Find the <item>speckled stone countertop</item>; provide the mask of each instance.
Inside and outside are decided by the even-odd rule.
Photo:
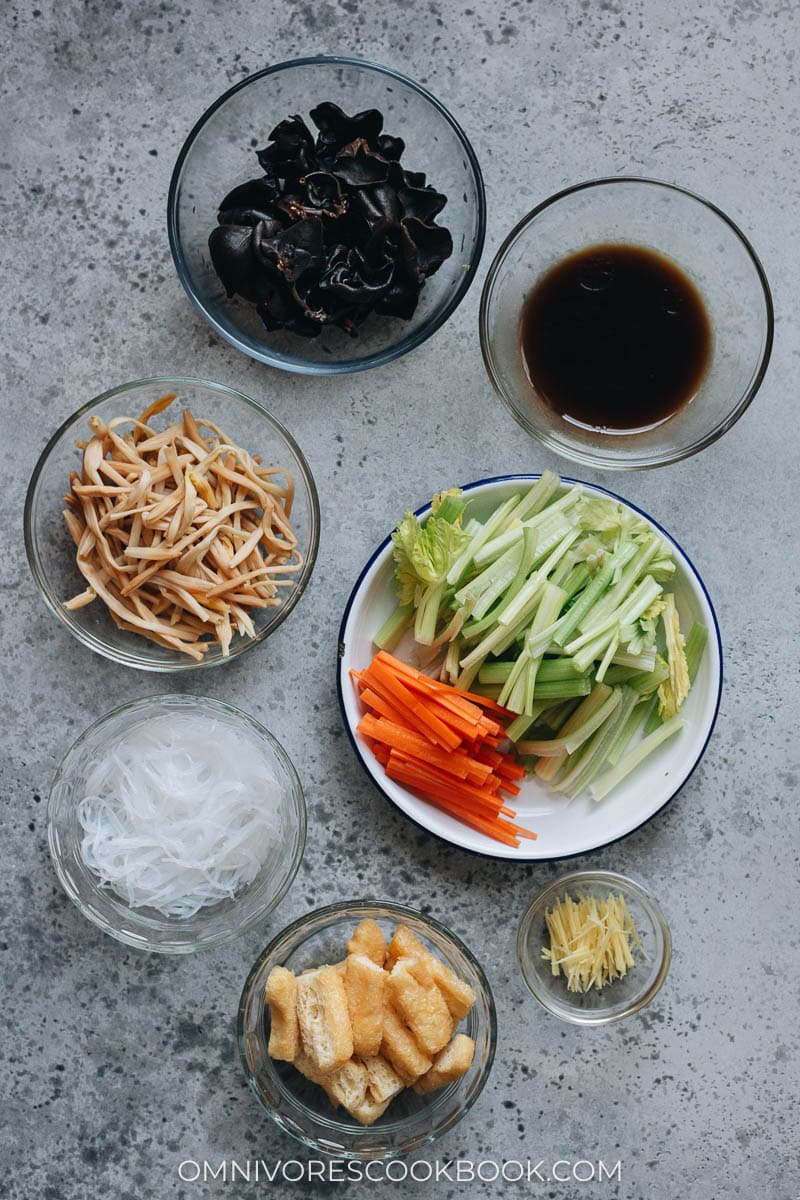
[[[499,1046],[493,1073],[474,1111],[427,1158],[622,1163],[620,1181],[526,1183],[532,1196],[708,1199],[798,1196],[798,739],[798,295],[797,150],[800,121],[796,14],[789,0],[565,3],[324,0],[273,5],[217,0],[90,3],[79,0],[8,0],[2,7],[2,150],[6,319],[2,350],[5,432],[3,627],[0,1006],[3,1038],[0,1193],[12,1200],[134,1199],[264,1194],[269,1184],[180,1181],[179,1163],[304,1158],[300,1146],[279,1134],[248,1092],[237,1060],[233,1025],[243,978],[270,934],[312,906],[368,892],[427,907],[465,938],[485,964],[499,1007]],[[480,282],[507,229],[532,205],[569,182],[610,173],[644,174],[687,184],[725,208],[749,233],[773,285],[778,327],[773,362],[756,403],[730,433],[700,456],[663,471],[615,476],[612,485],[664,522],[697,563],[717,607],[726,653],[726,681],[718,726],[701,766],[675,800],[644,828],[590,860],[640,877],[660,899],[675,938],[667,985],[646,1013],[612,1027],[583,1031],[548,1017],[526,992],[513,958],[516,923],[534,891],[564,865],[504,866],[441,847],[390,808],[363,775],[342,732],[334,685],[336,631],[349,590],[366,556],[408,503],[421,504],[440,486],[489,474],[563,466],[527,438],[492,397],[476,339]],[[266,926],[223,950],[179,960],[136,953],[99,934],[60,892],[47,854],[45,803],[55,765],[79,731],[118,702],[168,689],[155,677],[114,667],[73,642],[40,603],[26,566],[21,534],[22,503],[32,466],[46,439],[66,415],[107,386],[153,372],[204,375],[252,394],[287,424],[307,454],[321,494],[324,524],[318,566],[303,602],[267,644],[224,670],[179,681],[179,690],[206,692],[249,709],[287,746],[300,770],[310,812],[308,847],[293,889]],[[168,253],[164,211],[170,171],[184,136],[213,96],[266,63],[310,52],[347,52],[397,66],[441,95],[471,137],[486,177],[490,224],[479,279],[450,323],[416,352],[389,367],[333,382],[291,377],[253,363],[211,333],[183,295]],[[405,1183],[409,1195],[495,1195],[507,1184]],[[463,426],[493,424],[483,443],[453,434],[455,416]],[[280,1194],[320,1195],[333,1184],[284,1184]],[[356,1200],[376,1185],[351,1184]]]

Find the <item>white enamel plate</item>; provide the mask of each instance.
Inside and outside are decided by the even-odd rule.
[[[658,812],[676,793],[695,769],[709,741],[719,708],[722,680],[722,656],[718,622],[703,582],[681,547],[649,516],[607,490],[584,483],[586,491],[619,500],[645,518],[670,545],[678,568],[669,588],[674,592],[684,632],[697,620],[708,628],[709,636],[698,674],[681,714],[686,727],[657,750],[600,803],[593,803],[585,793],[570,803],[535,778],[523,780],[521,793],[510,802],[516,811],[518,823],[537,832],[537,841],[523,840],[519,848],[505,846],[473,830],[430,805],[386,775],[356,731],[362,708],[349,672],[368,667],[375,650],[371,640],[395,607],[396,599],[392,583],[392,546],[388,536],[366,565],[349,599],[340,630],[338,681],[339,697],[346,728],[360,761],[384,795],[418,825],[450,843],[482,855],[526,861],[545,860],[578,855],[610,843],[631,833]],[[539,476],[519,475],[479,481],[463,487],[470,500],[469,515],[480,520],[509,496],[534,483]],[[417,512],[423,518],[429,511],[428,505]]]

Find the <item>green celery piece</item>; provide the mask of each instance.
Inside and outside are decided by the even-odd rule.
[[[444,664],[444,669],[447,676],[451,683],[454,683],[458,676],[459,670],[459,659],[462,648],[460,644],[460,640],[458,636],[449,643],[446,654]]]
[[[440,609],[446,592],[446,583],[443,579],[440,583],[429,585],[424,591],[416,612],[414,631],[415,640],[422,645],[430,645],[435,638]]]
[[[460,665],[459,672],[455,681],[457,687],[465,691],[469,691],[478,672],[483,661],[482,658],[466,669],[463,668],[463,661]]]
[[[692,626],[685,642],[684,649],[691,684],[693,684],[695,680],[708,638],[708,629],[696,621]]]
[[[660,538],[654,533],[649,540],[641,545],[621,574],[619,579],[578,625],[582,634],[598,633],[613,612],[620,609],[643,574],[649,563],[662,545]]]
[[[655,665],[652,671],[635,672],[627,680],[628,686],[632,687],[642,697],[650,696],[669,675],[669,666],[662,656],[657,655]]]
[[[495,534],[519,500],[519,496],[515,495],[509,498],[494,511],[485,523],[480,526],[478,531],[473,534],[470,541],[458,557],[448,572],[447,581],[451,587],[457,587],[460,583],[474,557],[475,553]]]
[[[595,574],[584,590],[580,593],[574,603],[564,616],[559,623],[559,629],[553,639],[559,646],[564,646],[585,615],[592,607],[609,585],[613,574],[613,563],[609,562],[603,565]]]
[[[523,649],[515,661],[503,686],[499,703],[511,708],[510,699],[518,689],[519,680],[529,665],[530,657]],[[519,706],[510,710],[519,713],[524,711],[523,706]]]
[[[508,661],[498,661],[493,663],[484,663],[478,674],[478,682],[482,685],[488,685],[501,684],[505,683],[515,663]]]
[[[411,624],[414,618],[414,603],[398,606],[373,638],[373,642],[379,649],[390,653],[394,650]]]
[[[499,603],[478,622],[470,622],[464,631],[465,638],[471,640],[490,630],[496,625],[498,617],[509,603],[513,600],[521,589],[532,569],[536,546],[536,536],[535,531],[525,529],[523,536],[522,558],[515,577]]]
[[[525,703],[525,698],[527,694],[527,678],[532,665],[529,657],[524,653],[519,657],[520,670],[516,676],[512,676],[501,692],[498,702],[517,714],[528,713]]]
[[[558,617],[566,600],[566,593],[554,583],[548,582],[534,620],[526,637],[525,648],[531,659],[526,675],[523,703],[523,711],[529,713],[532,708],[539,668],[543,655],[544,647],[541,652],[534,651],[533,644],[544,629],[551,627]]]
[[[510,545],[521,537],[521,530],[525,528],[536,529],[554,544],[558,538],[553,531],[565,527],[561,518],[564,512],[575,505],[582,491],[582,487],[578,486],[572,488],[557,501],[526,521],[524,525],[520,524],[510,528],[517,518],[511,513],[506,530],[491,541],[484,544],[474,555],[475,566],[481,566],[495,558]]]
[[[614,654],[619,646],[619,635],[615,634],[604,655],[597,668],[595,677],[599,681],[603,681]]]
[[[518,505],[510,514],[511,518],[522,520],[534,516],[548,505],[561,487],[561,480],[559,476],[549,470],[545,470],[539,479],[519,501]]]
[[[632,668],[637,672],[647,671],[651,671],[655,668],[656,658],[656,654],[655,650],[650,650],[637,655],[633,655],[626,651],[618,651],[613,658],[613,663],[620,666]]]
[[[663,590],[662,586],[649,576],[645,576],[635,587],[626,599],[600,622],[586,622],[579,637],[568,643],[565,648],[568,654],[574,654],[584,646],[596,640],[601,635],[615,629],[619,630],[630,624],[645,612],[652,602]]]
[[[609,629],[595,635],[595,639],[579,647],[578,642],[583,643],[586,635],[569,644],[566,648],[567,653],[574,655],[578,671],[586,671],[591,664],[604,654],[607,647],[619,634],[619,629],[641,616],[662,591],[662,586],[648,576],[637,587],[626,602],[622,609],[618,610],[616,615],[619,619],[611,624]],[[612,657],[617,653],[615,647]],[[612,618],[607,619],[612,622]]]
[[[624,724],[619,729],[616,737],[610,747],[606,757],[606,762],[611,766],[616,765],[629,744],[634,734],[641,724],[643,714],[640,700],[640,705],[635,705]]]
[[[684,721],[677,715],[664,723],[635,747],[627,752],[618,763],[593,781],[590,786],[590,793],[593,801],[598,802],[606,796],[666,740],[684,728]]]
[[[591,746],[573,768],[569,759],[569,769],[558,785],[558,789],[573,799],[588,786],[601,769],[607,757],[608,752],[615,742],[638,700],[638,696],[623,685],[616,689],[620,694],[620,701],[617,709],[614,713],[597,732]]]
[[[558,732],[582,702],[582,698],[571,698],[562,701],[542,713],[542,723],[555,732]]]
[[[480,620],[501,596],[505,594],[515,579],[523,558],[524,547],[521,543],[508,551],[508,557],[502,556],[487,573],[494,576],[477,601],[474,608],[473,613],[476,620]]]
[[[530,615],[537,606],[535,602],[539,591],[556,565],[580,534],[579,529],[570,529],[556,546],[552,548],[548,557],[528,579],[515,597],[498,617],[498,624],[508,627],[512,626],[524,616]],[[537,545],[537,561],[541,546]]]
[[[515,719],[506,729],[506,733],[512,742],[521,738],[535,721],[535,716],[530,716],[523,714],[519,714]]]
[[[517,659],[507,679],[500,697],[500,703],[506,705],[513,711],[519,713],[530,713],[533,700],[533,693],[540,655],[536,655],[531,652],[530,643],[542,629],[551,625],[557,616],[564,602],[565,594],[561,589],[545,581],[542,586],[542,595],[531,625],[527,633],[523,650]]]
[[[571,755],[605,723],[618,707],[622,698],[622,688],[610,689],[610,695],[592,714],[573,729],[562,733],[554,739],[520,742],[517,746],[518,753],[525,755],[545,756],[558,755],[563,751]]]
[[[612,689],[604,684],[596,684],[588,696],[576,708],[574,712],[569,718],[569,722],[563,726],[564,732],[571,732],[576,729],[587,719],[592,716],[611,694]],[[513,742],[519,740],[511,735],[511,726],[506,731]]]
[[[656,696],[653,701],[652,706],[647,714],[643,727],[643,733],[646,737],[663,724],[663,720],[659,711],[658,704],[658,699]]]
[[[584,588],[591,578],[591,574],[589,569],[585,562],[579,562],[574,565],[564,581],[559,584],[565,591],[569,600]]]
[[[465,509],[467,502],[460,492],[458,495],[446,494],[436,510],[436,516],[449,522],[453,523],[461,517]]]
[[[552,573],[549,582],[563,588],[564,581],[568,578],[571,573],[575,563],[574,554],[574,550],[570,550],[562,559]],[[565,588],[565,603],[567,602],[568,596]]]
[[[588,675],[578,675],[573,664],[573,660],[566,658],[543,659],[540,664],[537,676],[537,683],[549,683],[566,681],[572,684],[578,681],[583,681]],[[514,661],[498,661],[490,663],[486,663],[481,667],[478,678],[481,684],[502,684],[507,680],[514,666]]]
[[[602,706],[612,693],[612,689],[602,683],[595,686],[589,696],[576,707],[561,724],[551,726],[564,737],[575,731]],[[567,760],[567,753],[564,749],[557,755],[539,758],[535,768],[536,775],[544,781],[552,781]],[[581,751],[572,757],[575,762]]]
[[[638,675],[643,675],[648,673],[637,670],[635,667],[628,667],[616,665],[612,663],[605,675],[604,681],[610,685],[622,683],[628,683]]]
[[[685,641],[684,651],[686,658],[690,684],[694,683],[704,651],[708,635],[707,628],[695,621]],[[643,729],[644,734],[648,735],[655,731],[661,725],[663,720],[659,712],[656,698],[646,719]]]
[[[522,523],[515,521],[501,533],[478,549],[473,558],[475,569],[482,570],[495,561],[505,552],[522,541],[524,530]]]
[[[533,693],[534,699],[547,699],[558,700],[590,695],[593,684],[591,673],[569,679],[546,681],[541,680],[540,673],[537,673]]]

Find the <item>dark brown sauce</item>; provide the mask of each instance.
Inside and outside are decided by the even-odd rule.
[[[526,299],[520,326],[521,350],[526,373],[539,398],[564,419],[586,427],[616,433],[635,433],[664,423],[696,395],[710,362],[712,337],[707,311],[696,285],[672,261],[649,249],[630,244],[593,245],[560,261],[543,276]]]

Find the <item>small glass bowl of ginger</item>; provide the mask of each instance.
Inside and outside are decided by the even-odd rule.
[[[519,925],[516,948],[518,964],[527,987],[544,1008],[560,1019],[582,1025],[605,1025],[641,1011],[654,997],[666,979],[671,957],[671,934],[657,903],[643,886],[620,874],[598,870],[581,870],[561,876],[538,893]],[[559,938],[551,935],[553,915],[564,918],[556,928]]]
[[[340,1159],[375,1160],[388,1159],[420,1151],[459,1122],[477,1100],[489,1076],[495,1053],[497,1032],[495,1007],[489,983],[479,963],[458,937],[425,913],[391,902],[368,899],[333,904],[307,913],[291,924],[268,945],[253,966],[243,989],[238,1016],[238,1041],[242,1065],[250,1087],[275,1123],[316,1153],[327,1154]],[[347,943],[365,917],[376,921],[389,942],[398,925],[402,925],[475,993],[474,1003],[456,1030],[474,1040],[474,1053],[467,1073],[439,1089],[421,1094],[408,1086],[393,1098],[386,1111],[372,1125],[361,1125],[341,1107],[333,1108],[324,1090],[303,1076],[292,1063],[272,1059],[269,1054],[270,1008],[265,995],[268,976],[276,966],[286,967],[297,975],[325,964],[337,964],[348,954]]]

